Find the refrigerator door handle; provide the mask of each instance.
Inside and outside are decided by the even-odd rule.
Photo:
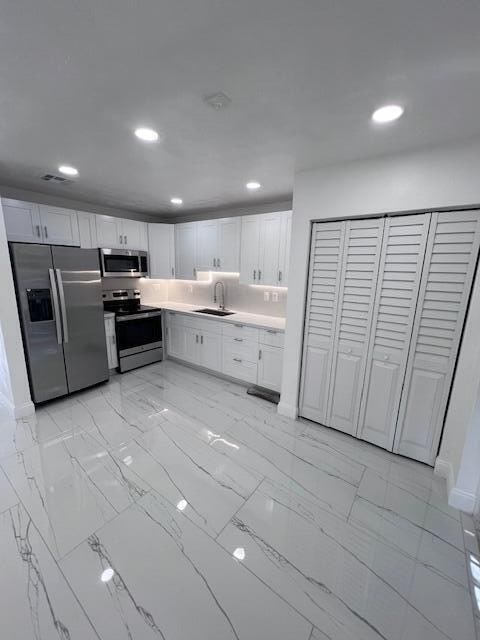
[[[62,320],[63,331],[64,343],[68,343],[69,339],[67,319],[65,299],[62,278],[61,273],[61,269],[55,269],[57,280],[59,295]]]
[[[62,333],[60,321],[60,313],[58,303],[58,294],[57,285],[55,280],[54,269],[48,269],[51,288],[53,307],[55,320],[57,341],[60,346],[62,343]]]

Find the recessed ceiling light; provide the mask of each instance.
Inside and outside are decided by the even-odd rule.
[[[261,184],[259,182],[255,181],[251,181],[247,183],[246,184],[246,188],[250,190],[256,190],[260,188],[261,186]]]
[[[79,171],[75,168],[71,166],[67,165],[61,165],[58,167],[58,171],[66,175],[73,176],[77,176]]]
[[[372,115],[372,119],[374,122],[382,124],[392,122],[396,120],[402,116],[404,112],[404,108],[399,105],[391,104],[393,105],[387,105],[377,109]]]
[[[183,200],[181,198],[177,197],[172,197],[170,201],[171,203],[175,205],[179,205],[183,204]]]
[[[102,573],[100,577],[101,581],[105,583],[110,581],[113,577],[115,572],[114,571],[111,567],[107,567]]]
[[[149,128],[140,127],[135,130],[135,134],[137,138],[141,139],[142,141],[153,142],[157,141],[159,137],[158,133],[154,130]]]

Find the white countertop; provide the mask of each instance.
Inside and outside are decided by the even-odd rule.
[[[243,312],[238,312],[233,309],[228,309],[234,312],[233,315],[221,317],[204,314],[195,313],[196,310],[205,308],[205,305],[193,305],[184,303],[169,301],[156,302],[154,306],[158,306],[165,310],[174,311],[208,319],[229,323],[239,323],[256,327],[284,331],[285,329],[286,319],[282,317],[277,317],[260,314],[254,314]]]

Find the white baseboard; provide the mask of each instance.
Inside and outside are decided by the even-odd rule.
[[[469,493],[457,488],[453,488],[449,493],[448,500],[449,505],[461,511],[465,512],[469,514],[473,514],[475,510],[476,502],[476,498],[475,494]]]
[[[437,458],[435,464],[434,470],[435,474],[446,479],[447,483],[447,492],[449,505],[459,510],[470,514],[474,513],[476,506],[476,495],[465,491],[455,487],[455,478],[452,464],[448,461]]]
[[[290,418],[295,419],[298,417],[298,406],[294,405],[280,401],[277,410],[279,414]]]
[[[452,464],[448,461],[441,459],[437,457],[434,468],[434,473],[440,477],[445,478],[447,483],[447,490],[448,496],[455,485],[455,479]]]
[[[32,401],[25,403],[21,405],[16,405],[13,410],[13,414],[16,419],[27,417],[33,415],[35,412],[35,407]]]

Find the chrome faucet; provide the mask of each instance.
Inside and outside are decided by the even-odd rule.
[[[223,282],[221,281],[217,281],[214,286],[214,291],[213,302],[219,304],[219,309],[224,310],[225,308],[225,287]],[[217,286],[221,284],[222,290],[222,303],[219,302],[219,298],[217,296]]]

